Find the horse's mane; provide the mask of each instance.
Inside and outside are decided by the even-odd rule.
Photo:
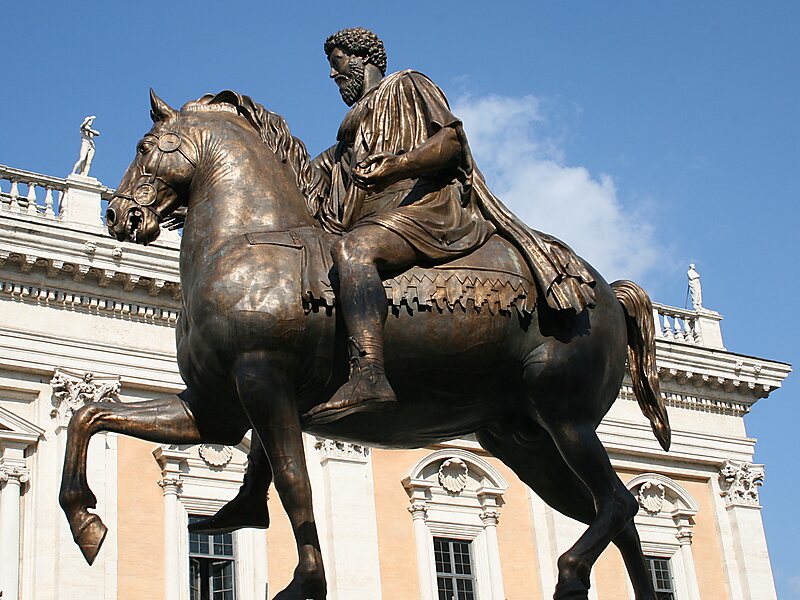
[[[187,103],[181,110],[225,110],[236,113],[245,118],[271,150],[276,153],[282,162],[288,162],[295,175],[297,185],[305,197],[308,209],[312,216],[316,215],[322,200],[322,182],[318,172],[312,167],[310,158],[303,142],[292,135],[284,118],[268,110],[247,96],[228,89],[217,94],[207,94],[194,101]]]

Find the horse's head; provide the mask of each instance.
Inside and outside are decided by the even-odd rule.
[[[190,182],[194,174],[198,158],[198,147],[181,128],[181,114],[163,101],[150,89],[152,128],[137,144],[136,157],[125,173],[106,210],[106,223],[110,234],[121,241],[129,240],[146,245],[154,241],[160,233],[160,223],[179,207],[187,203]]]

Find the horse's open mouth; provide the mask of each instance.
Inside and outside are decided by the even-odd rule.
[[[136,243],[140,228],[144,220],[144,216],[140,208],[134,208],[129,211],[126,227],[127,238]]]

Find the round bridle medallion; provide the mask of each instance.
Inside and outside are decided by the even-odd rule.
[[[152,205],[157,199],[156,189],[151,183],[144,183],[137,186],[134,192],[133,197],[134,201],[140,206],[144,207]]]
[[[178,149],[181,145],[181,139],[176,133],[168,132],[163,134],[159,137],[157,146],[162,152],[169,153]]]

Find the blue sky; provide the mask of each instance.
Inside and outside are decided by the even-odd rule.
[[[797,176],[800,153],[800,35],[800,4],[793,2],[518,2],[406,2],[367,7],[363,2],[312,3],[176,2],[9,2],[3,7],[0,163],[63,177],[77,158],[79,122],[88,114],[98,115],[94,126],[102,132],[92,173],[112,188],[133,156],[135,141],[149,128],[147,90],[151,86],[173,106],[208,92],[233,87],[282,115],[314,154],[331,144],[345,109],[330,79],[321,46],[325,36],[344,26],[363,25],[375,29],[386,41],[390,70],[416,67],[442,86],[464,121],[476,155],[491,184],[533,225],[560,235],[611,278],[636,277],[657,301],[684,306],[688,263],[695,262],[702,276],[705,305],[724,314],[723,333],[729,350],[798,364],[798,257],[795,228],[799,216]],[[800,414],[796,376],[792,375],[782,390],[759,402],[746,420],[749,434],[760,439],[756,459],[768,465],[761,496],[772,561],[780,598],[800,598],[800,568],[794,555],[800,527],[796,514],[796,435]]]

